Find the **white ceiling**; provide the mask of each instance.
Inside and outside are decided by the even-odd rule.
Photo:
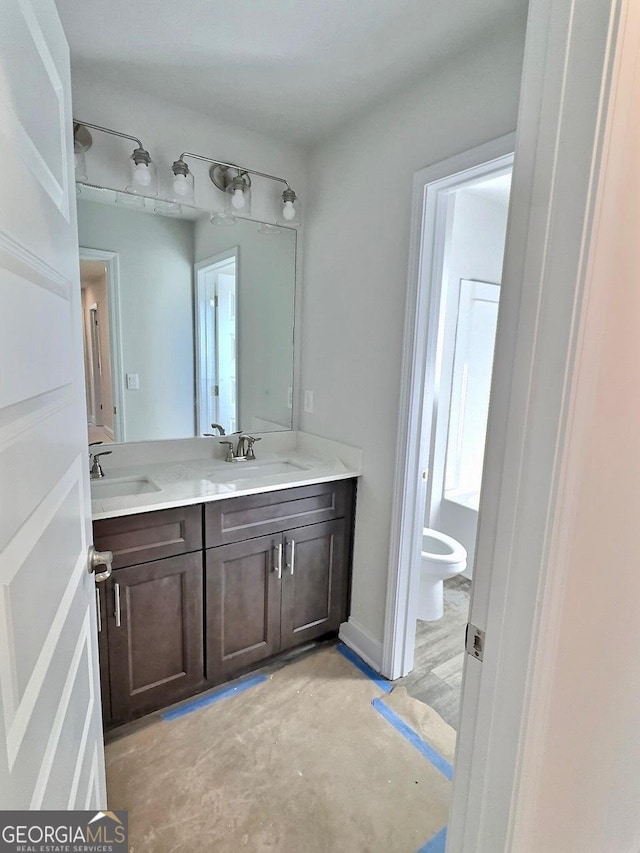
[[[183,0],[179,3],[160,0],[55,0],[70,44],[74,74],[90,71],[116,84],[132,87],[242,126],[305,143],[315,142],[351,116],[419,81],[449,55],[482,48],[483,42],[516,26],[524,29],[527,0]]]

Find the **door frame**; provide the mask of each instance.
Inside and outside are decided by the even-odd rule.
[[[201,329],[200,314],[203,303],[203,286],[201,273],[208,268],[222,264],[233,259],[235,261],[236,277],[235,291],[236,295],[236,378],[239,374],[240,327],[238,307],[240,272],[240,247],[237,245],[195,263],[194,268],[195,285],[194,290],[194,314],[195,372],[196,392],[195,396],[196,406],[196,433],[200,434],[202,407],[201,393],[200,389],[203,372],[203,365],[201,355],[202,334]],[[236,422],[240,423],[240,402],[236,387]],[[219,386],[218,366],[216,362],[216,378]],[[219,399],[215,408],[219,410]],[[219,347],[216,339],[216,352]]]
[[[122,367],[123,361],[121,327],[120,291],[119,257],[117,252],[93,249],[79,246],[79,260],[91,260],[100,261],[105,264],[106,272],[107,296],[109,311],[109,338],[111,362],[112,396],[115,411],[113,417],[114,429],[113,442],[122,443],[126,441],[124,406],[123,378]]]
[[[516,133],[510,133],[421,170],[414,174],[408,282],[405,310],[399,421],[390,544],[382,671],[390,679],[402,677],[413,669],[416,627],[415,601],[418,590],[420,566],[420,538],[423,526],[431,461],[432,432],[435,426],[436,380],[436,365],[439,355],[439,316],[447,221],[447,195],[472,181],[487,177],[512,165]]]
[[[99,325],[98,310],[98,304],[94,303],[87,307],[90,318],[90,357],[89,374],[91,397],[91,419],[93,424],[97,427],[104,427],[102,414],[103,410],[102,403],[102,379],[100,367],[100,348],[99,335],[97,330]]]

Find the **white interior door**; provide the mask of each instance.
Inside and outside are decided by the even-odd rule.
[[[228,434],[239,429],[239,418],[237,392],[237,307],[238,246],[195,264],[196,296],[196,367],[197,409],[198,433],[203,434],[209,433],[213,423],[222,425]]]
[[[0,145],[3,161],[0,189],[0,579],[0,809],[105,808],[106,802],[97,654],[94,579],[86,570],[91,535],[79,274],[72,148],[69,58],[66,41],[52,0],[3,0],[0,33]]]
[[[233,432],[238,428],[237,403],[237,382],[236,371],[237,367],[236,320],[236,266],[234,260],[217,273],[217,306],[216,317],[217,367],[219,394],[218,401],[218,419],[221,424],[228,425],[228,431]]]

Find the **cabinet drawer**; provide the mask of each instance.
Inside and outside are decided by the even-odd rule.
[[[353,495],[353,482],[343,480],[236,498],[232,498],[205,504],[205,539],[207,548],[228,544],[319,522],[332,520],[350,514]]]
[[[196,505],[96,521],[93,526],[95,548],[99,550],[109,550],[113,552],[113,567],[117,569],[198,550],[202,548],[202,506]]]

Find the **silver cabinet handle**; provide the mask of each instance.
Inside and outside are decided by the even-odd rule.
[[[95,590],[96,597],[97,619],[97,630],[99,634],[102,631],[101,618],[101,610],[100,593],[97,587]]]
[[[291,539],[289,542],[290,546],[290,562],[289,566],[290,570],[290,575],[292,576],[294,575],[295,561],[295,540]]]
[[[95,574],[95,582],[101,582],[110,577],[112,570],[113,555],[111,551],[104,551],[102,552],[96,551],[93,545],[90,545],[88,555],[88,571]],[[97,567],[105,566],[104,571],[96,571]]]
[[[115,623],[116,627],[121,627],[121,618],[120,595],[120,588],[119,583],[116,582],[114,585],[114,593],[115,615]]]
[[[276,555],[276,559],[275,570],[276,571],[278,580],[281,580],[282,576],[282,564],[283,548],[282,543],[275,546]]]

